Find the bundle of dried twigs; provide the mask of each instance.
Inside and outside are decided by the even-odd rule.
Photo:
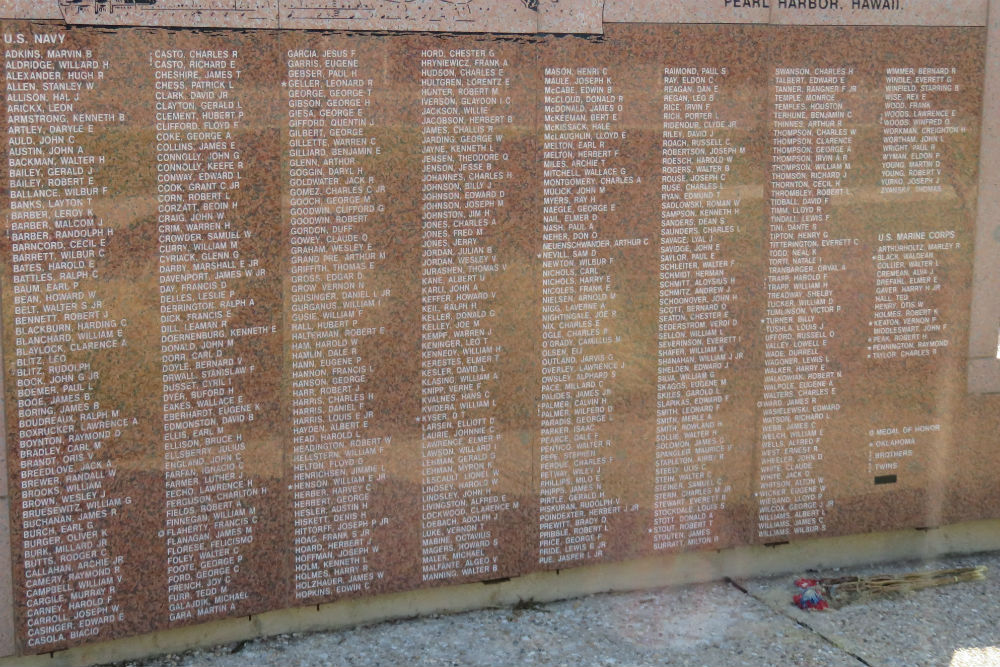
[[[852,602],[890,596],[940,586],[985,579],[986,566],[970,567],[931,571],[921,571],[898,575],[877,575],[865,577],[854,576],[818,579],[799,579],[794,583],[802,591],[793,597],[793,602],[802,609],[823,610],[829,607],[837,608]]]
[[[826,598],[836,607],[853,601],[870,599],[911,592],[928,588],[958,583],[985,579],[986,566],[930,571],[921,571],[898,575],[879,575],[864,577],[855,576],[817,580],[817,584],[824,590]]]

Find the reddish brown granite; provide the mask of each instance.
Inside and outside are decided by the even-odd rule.
[[[535,385],[530,369],[538,363],[540,339],[534,305],[537,286],[535,258],[538,227],[526,223],[538,214],[538,190],[522,184],[537,182],[537,138],[538,91],[534,84],[537,67],[533,36],[495,40],[486,36],[458,38],[408,36],[399,40],[399,55],[391,71],[393,88],[408,101],[400,105],[399,127],[415,129],[414,138],[420,141],[424,114],[421,103],[434,95],[434,82],[421,87],[422,76],[434,80],[434,67],[423,64],[436,51],[438,58],[452,59],[458,52],[471,59],[463,80],[475,88],[457,90],[460,110],[469,126],[462,132],[480,146],[475,152],[483,157],[478,168],[493,171],[493,191],[504,193],[495,202],[490,225],[477,237],[476,249],[492,256],[493,271],[480,274],[469,268],[465,272],[486,296],[476,300],[479,311],[471,329],[484,328],[481,345],[463,342],[468,372],[459,367],[456,379],[464,385],[473,374],[473,364],[483,364],[475,382],[481,395],[472,390],[464,400],[459,389],[458,429],[450,432],[460,436],[463,417],[471,427],[476,419],[487,421],[486,433],[496,433],[496,439],[488,444],[494,483],[483,492],[502,501],[491,502],[493,517],[479,523],[494,541],[485,551],[490,572],[439,580],[440,584],[504,578],[532,571],[530,535],[534,518],[530,511],[532,461],[523,454],[531,448]],[[428,230],[426,208],[413,194],[421,189],[404,180],[399,197],[410,202],[406,217]],[[411,179],[422,171],[415,158],[422,152],[418,143],[405,161],[389,169],[391,174],[412,171]],[[425,305],[415,277],[404,303]],[[465,437],[465,452],[487,445],[483,434]],[[460,253],[466,241],[453,231],[450,243],[453,250]],[[421,403],[414,421],[426,426],[429,414]],[[430,378],[430,367],[425,364],[418,384],[425,386]],[[415,363],[422,353],[407,345],[399,355],[401,359],[412,349]],[[489,406],[475,408],[461,405],[488,399]],[[464,334],[459,326],[448,329],[453,340]],[[462,470],[463,447],[452,456]],[[482,357],[488,349],[495,355],[492,363]],[[466,172],[464,179],[467,188],[475,186]],[[430,321],[418,319],[423,332]],[[424,432],[423,447],[433,439]],[[419,256],[419,245],[410,252]],[[425,194],[423,204],[433,203]],[[414,395],[415,382],[407,391]],[[424,518],[424,529],[432,525]],[[479,133],[485,128],[491,137]]]
[[[0,470],[8,470],[8,454],[7,435],[4,430],[0,430],[0,444],[3,444],[0,448]],[[6,473],[0,476],[0,498],[5,499],[9,497],[9,483]],[[6,414],[6,405],[7,395],[5,389],[0,397],[0,412]],[[10,517],[6,514],[0,515],[0,520],[7,521]],[[0,362],[2,362],[4,352],[0,351]],[[0,556],[7,552],[0,549]],[[0,378],[0,387],[4,381]]]
[[[238,225],[248,234],[239,241],[245,257],[257,257],[268,278],[237,287],[257,300],[252,308],[234,306],[230,326],[275,325],[275,334],[235,340],[234,352],[256,368],[239,386],[240,400],[259,404],[252,427],[238,427],[246,446],[241,468],[266,494],[255,499],[253,542],[241,549],[240,568],[228,574],[232,588],[249,592],[249,598],[235,602],[223,615],[245,615],[286,604],[285,575],[274,567],[283,537],[281,470],[284,417],[280,409],[282,229],[272,223],[279,218],[279,127],[275,41],[268,33],[236,33],[216,36],[132,30],[107,34],[7,22],[4,30],[29,34],[65,35],[64,48],[88,50],[109,65],[93,92],[83,92],[77,104],[90,113],[114,114],[114,129],[81,133],[79,142],[90,153],[105,156],[106,162],[94,170],[94,182],[108,189],[92,199],[93,212],[115,235],[106,237],[104,256],[94,259],[95,277],[80,281],[81,289],[94,290],[111,317],[126,319],[124,341],[129,345],[118,350],[68,354],[73,363],[87,362],[97,372],[85,410],[98,411],[96,405],[111,406],[125,421],[87,455],[113,472],[105,472],[99,497],[124,499],[115,516],[96,516],[77,525],[82,536],[91,522],[114,565],[114,603],[125,615],[104,627],[97,638],[122,637],[168,626],[164,502],[164,379],[161,352],[158,253],[162,246],[158,230],[156,114],[166,119],[164,101],[157,102],[152,64],[154,51],[198,49],[239,50],[241,75],[230,90],[246,115],[239,128],[231,128],[231,136],[253,168],[244,170],[240,192],[233,194],[241,206]],[[15,506],[24,502],[19,477],[18,413],[16,403],[8,403],[7,419]],[[78,644],[85,639],[49,634],[48,641],[32,642],[26,632],[25,607],[18,605],[20,650],[34,652]],[[14,564],[15,598],[25,600],[25,554],[20,540],[16,540]],[[39,573],[61,558],[55,553],[65,541],[58,539],[28,559]],[[14,399],[17,361],[12,327],[5,327],[8,381]],[[11,236],[4,237],[5,284],[11,284]],[[14,535],[24,534],[21,512],[14,512]],[[3,296],[7,321],[13,321],[10,291]],[[87,515],[90,501],[83,500],[77,513]],[[123,53],[143,54],[133,59],[118,57]],[[216,612],[193,621],[221,616]],[[57,451],[67,454],[66,443]],[[4,210],[11,210],[5,195]]]
[[[11,575],[12,571],[10,531],[10,506],[8,477],[6,473],[8,469],[7,454],[7,433],[0,428],[0,468],[3,472],[0,476],[0,572],[5,573],[0,579],[0,656],[14,655],[16,648],[14,621],[14,605]],[[6,391],[0,398],[0,405],[6,405]],[[0,350],[0,360],[4,356]],[[6,414],[5,408],[2,412]]]
[[[1,240],[6,435],[18,651],[34,653],[206,620],[426,586],[480,580],[671,551],[798,539],[815,533],[764,536],[758,531],[765,382],[770,370],[767,323],[770,244],[775,67],[844,69],[847,130],[856,130],[844,193],[829,204],[828,236],[858,241],[821,249],[824,260],[840,266],[822,286],[841,309],[825,317],[831,335],[824,349],[839,409],[824,423],[815,470],[824,495],[824,536],[996,517],[1000,501],[995,480],[1000,413],[997,396],[967,396],[965,386],[985,35],[984,29],[610,25],[604,38],[322,34],[266,31],[182,32],[140,28],[105,31],[5,20],[4,34],[48,35],[37,48],[89,49],[105,75],[70,101],[96,117],[74,144],[106,161],[82,166],[99,190],[86,205],[111,233],[79,277],[42,280],[46,291],[71,292],[63,280],[79,281],[83,303],[99,300],[119,348],[68,353],[74,371],[46,370],[57,395],[123,417],[89,452],[101,465],[99,500],[122,499],[116,515],[81,517],[79,526],[25,549],[49,496],[34,493],[21,463],[71,455],[69,438],[35,442],[16,401],[39,395],[19,392],[54,351],[32,352],[20,318],[34,313],[14,277],[44,273],[44,259],[25,257],[33,210],[15,203],[36,176],[6,161],[0,198],[6,232]],[[424,62],[438,54],[503,60],[510,91],[486,107],[510,106],[502,135],[504,205],[475,243],[495,254],[499,270],[478,280],[497,355],[481,382],[495,403],[467,410],[494,419],[495,490],[511,503],[481,522],[492,570],[437,580],[424,577],[426,487],[430,372],[426,249],[434,247],[427,216],[425,106],[446,94],[422,88]],[[372,265],[355,267],[378,297],[352,325],[375,333],[341,333],[368,367],[357,385],[366,438],[383,438],[372,450],[357,450],[377,479],[350,482],[363,488],[367,528],[344,497],[340,529],[323,536],[328,548],[367,548],[368,587],[296,595],[297,529],[322,512],[298,484],[296,425],[306,425],[296,383],[296,248],[334,241],[292,243],[301,214],[292,200],[293,157],[291,109],[336,109],[324,76],[289,76],[312,60],[357,58],[364,99],[364,138],[381,149],[361,162],[379,205],[364,221]],[[252,405],[253,421],[227,424],[224,435],[240,434],[242,450],[229,441],[206,446],[205,468],[235,447],[241,472],[261,493],[240,498],[239,508],[252,508],[252,540],[239,546],[240,565],[223,585],[248,595],[201,617],[170,619],[184,592],[167,578],[168,557],[183,557],[188,533],[170,533],[184,487],[166,473],[176,451],[166,415],[200,407],[189,386],[165,390],[165,365],[207,358],[165,359],[165,316],[177,302],[160,259],[179,241],[161,237],[177,211],[162,207],[168,171],[163,153],[198,153],[156,123],[188,122],[189,98],[169,96],[177,91],[225,90],[244,115],[228,132],[213,162],[242,162],[240,188],[226,192],[242,266],[253,274],[226,277],[229,329],[242,331],[220,355],[246,371],[232,377],[234,405]],[[726,293],[730,319],[718,336],[725,364],[712,378],[726,380],[707,439],[719,439],[711,457],[664,463],[670,405],[695,405],[703,385],[678,386],[660,355],[673,321],[664,296],[678,242],[661,243],[666,216],[678,197],[663,187],[674,153],[664,153],[665,76],[707,76],[692,93],[710,96],[713,146],[738,146],[718,198],[735,203],[731,231],[718,231],[700,261],[728,260]],[[878,279],[880,235],[954,230],[953,246],[932,258],[939,288],[920,296],[942,325],[938,352],[924,357],[869,359]],[[895,194],[880,192],[887,67],[947,67],[958,91],[929,94],[933,108],[955,109],[952,122],[967,129],[939,142],[941,190]],[[92,636],[39,637],[29,633],[28,593],[38,593],[43,575],[73,589],[61,554],[73,553],[67,532],[116,558],[111,582],[117,617]],[[556,419],[558,392],[588,392],[582,383],[612,369],[597,394],[574,394],[568,431],[594,432],[603,443],[566,495],[577,507],[553,511],[552,461],[578,464],[567,449],[553,449],[542,419]],[[545,362],[551,307],[584,294],[607,296],[599,330],[573,363]],[[592,254],[598,287],[561,292],[547,264],[560,241],[549,217],[562,214],[594,216],[567,220],[567,230],[610,241]],[[554,513],[594,507],[613,499],[586,558],[548,558],[541,546],[562,519]],[[554,108],[565,78],[599,89],[581,123],[604,146],[558,143]],[[216,53],[201,71],[241,72],[220,88],[171,87],[163,73],[196,50]],[[608,167],[598,189],[568,203],[595,207],[568,212],[545,181],[565,170]],[[896,439],[904,451],[893,483],[875,484],[871,442]],[[26,110],[3,108],[5,150],[35,147],[18,139]],[[297,90],[323,90],[321,107],[292,106]],[[709,479],[713,500],[673,502]],[[62,472],[63,495],[89,492]],[[312,561],[330,571],[355,566],[326,558]],[[210,303],[215,288],[191,290]],[[80,495],[80,515],[96,498]],[[599,166],[558,162],[606,160]],[[63,600],[54,614],[72,614]]]
[[[669,515],[666,504],[653,507],[658,474],[662,485],[674,472],[657,463],[656,451],[678,446],[669,436],[657,447],[657,393],[658,359],[656,333],[660,319],[660,277],[661,174],[663,166],[664,68],[729,68],[716,96],[716,113],[739,124],[727,138],[747,150],[734,164],[727,191],[743,200],[741,212],[732,220],[741,230],[722,242],[721,255],[737,260],[732,273],[740,295],[753,284],[754,258],[760,252],[757,221],[763,213],[763,172],[765,152],[760,123],[763,114],[761,29],[708,27],[633,27],[609,26],[605,41],[596,44],[583,39],[547,41],[539,52],[539,73],[552,78],[551,90],[557,91],[559,72],[596,66],[600,75],[611,81],[622,108],[613,130],[626,132],[628,137],[606,141],[620,158],[612,163],[637,179],[633,184],[608,187],[608,198],[617,208],[601,216],[598,235],[616,239],[641,238],[647,245],[611,250],[605,273],[616,296],[610,305],[618,314],[605,325],[618,342],[589,350],[593,354],[613,354],[618,361],[617,371],[603,381],[611,391],[610,420],[599,426],[599,436],[611,445],[599,454],[609,458],[597,471],[602,497],[614,498],[619,509],[607,517],[604,553],[584,561],[628,558],[653,552],[654,514]],[[740,296],[732,315],[747,323],[739,327],[741,358],[725,373],[732,385],[720,414],[723,457],[701,468],[723,487],[731,486],[721,502],[699,514],[711,531],[710,546],[745,544],[747,521],[751,508],[748,479],[751,469],[752,395],[746,384],[757,382],[750,371],[759,361],[752,318],[761,303]],[[739,57],[718,57],[710,47],[725,34],[731,41],[730,51]],[[542,567],[565,568],[574,556],[563,553],[542,560]],[[584,378],[585,364],[574,371]],[[545,473],[538,477],[535,484],[545,484]],[[676,543],[661,548],[676,549]]]
[[[371,369],[356,389],[370,396],[357,409],[373,412],[356,438],[382,438],[380,453],[369,460],[384,469],[384,479],[371,488],[366,511],[371,522],[387,521],[373,529],[365,562],[379,577],[363,591],[304,595],[295,603],[316,603],[352,595],[413,589],[433,583],[454,583],[515,575],[532,569],[527,557],[530,545],[523,537],[529,529],[530,459],[522,454],[530,448],[532,390],[523,369],[538,356],[532,309],[532,256],[535,234],[528,221],[536,207],[534,190],[516,185],[533,181],[535,102],[533,54],[522,40],[493,40],[482,37],[406,36],[393,39],[283,33],[281,51],[302,72],[332,51],[347,62],[357,58],[357,75],[371,80],[372,97],[364,105],[371,140],[381,153],[364,158],[361,167],[386,190],[372,202],[385,208],[354,227],[351,233],[364,233],[380,260],[363,275],[364,286],[386,296],[360,316],[356,326],[380,329],[357,346],[358,359]],[[492,295],[482,307],[496,312],[490,343],[503,347],[494,378],[479,383],[495,398],[495,408],[488,411],[501,440],[492,453],[500,476],[495,492],[506,495],[513,505],[481,526],[496,542],[486,551],[496,569],[487,576],[469,576],[424,582],[421,573],[422,488],[427,484],[422,470],[421,399],[421,317],[422,180],[421,93],[422,61],[438,52],[460,58],[497,60],[508,79],[512,122],[504,131],[500,149],[510,157],[495,168],[510,169],[505,199],[494,226],[485,230],[478,243],[496,248],[500,271],[480,285]],[[294,330],[286,339],[286,368],[293,368],[297,338]],[[347,505],[333,501],[324,516],[335,517]],[[288,72],[289,90],[310,84]],[[326,271],[338,271],[344,257],[326,260]],[[304,215],[286,207],[284,214],[295,224]],[[294,304],[295,282],[286,287],[286,304]],[[289,457],[288,480],[295,477],[294,457]],[[290,513],[308,495],[290,503]],[[294,371],[286,386],[295,385]]]
[[[829,402],[838,407],[820,427],[820,460],[813,469],[820,497],[825,501],[825,535],[836,535],[913,526],[938,526],[950,511],[949,495],[960,489],[969,496],[974,515],[997,502],[995,488],[982,484],[951,484],[948,480],[975,473],[977,457],[966,453],[991,439],[988,424],[979,439],[960,434],[972,424],[965,411],[977,409],[965,396],[965,347],[968,335],[972,240],[974,235],[978,145],[984,34],[981,29],[871,28],[803,28],[782,30],[772,42],[769,63],[772,67],[843,73],[848,82],[842,98],[849,115],[844,125],[854,137],[845,184],[848,193],[831,198],[823,239],[852,239],[850,247],[820,251],[824,261],[845,267],[829,278],[832,302],[839,307],[823,321],[834,332],[825,343],[826,369],[835,373]],[[920,97],[932,108],[955,109],[950,122],[965,129],[938,140],[936,158],[942,171],[940,191],[896,193],[882,191],[884,120],[892,117],[884,95],[889,67],[947,67],[957,92]],[[903,280],[909,285],[927,280],[938,285],[911,296],[937,324],[916,334],[920,342],[938,339],[943,346],[922,351],[923,356],[891,356],[892,327],[911,323],[902,305],[907,286],[876,289],[877,271],[885,274],[910,260],[934,257],[929,270]],[[942,249],[931,255],[914,234],[944,232]],[[876,310],[876,306],[898,301],[900,310]],[[760,536],[764,543],[777,538]]]

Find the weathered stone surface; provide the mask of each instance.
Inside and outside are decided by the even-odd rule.
[[[534,3],[523,0],[503,0],[499,1],[479,0],[409,0],[402,2],[395,0],[367,0],[360,2],[352,0],[280,0],[280,27],[285,28],[321,28],[326,29],[458,32],[533,33],[538,29],[538,13]]]
[[[610,22],[673,23],[768,23],[770,19],[770,9],[767,3],[741,3],[746,6],[732,6],[736,3],[712,3],[695,0],[613,0],[606,3],[604,20]]]
[[[907,2],[898,2],[894,0],[835,0],[813,3],[803,1],[789,0],[789,2],[772,3],[771,22],[777,24],[923,26],[986,26],[988,0],[960,0],[943,3],[932,0],[911,0]]]
[[[538,31],[544,33],[603,33],[603,14],[607,0],[538,0]]]
[[[58,19],[60,16],[58,0],[8,0],[0,6],[0,18],[41,19]]]
[[[112,0],[59,0],[59,6],[66,23],[85,25],[206,27],[211,28],[278,28],[278,0],[252,0],[237,2],[230,0],[142,0],[123,2]]]
[[[998,397],[965,393],[983,374],[967,370],[986,34],[984,28],[654,24],[634,5],[598,37],[67,28],[62,22],[5,21],[2,214],[6,231],[0,249],[7,470],[11,508],[13,584],[17,649],[30,653],[265,610],[668,552],[946,523],[997,515]],[[527,6],[519,0],[503,7],[537,26],[592,25],[594,5]]]

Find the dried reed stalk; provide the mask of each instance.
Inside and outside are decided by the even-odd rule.
[[[836,607],[860,599],[869,599],[911,592],[928,588],[985,579],[986,566],[906,573],[902,575],[878,575],[866,577],[853,576],[818,580],[818,583],[826,593],[825,597]]]

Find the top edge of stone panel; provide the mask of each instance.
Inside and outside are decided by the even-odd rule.
[[[538,12],[538,31],[544,33],[571,33],[602,34],[606,1],[602,0],[537,0]]]
[[[771,23],[782,25],[866,25],[889,26],[957,26],[975,27],[987,25],[988,0],[771,0]],[[810,4],[818,7],[811,9]]]
[[[65,21],[70,24],[85,25],[213,28],[278,28],[278,0],[57,0],[59,8]]]
[[[535,33],[538,26],[537,0],[279,0],[279,23],[281,28],[296,29],[410,31],[452,32]]]
[[[57,0],[0,0],[0,18],[7,19],[62,19]]]
[[[732,23],[737,24],[754,23],[765,24],[770,21],[770,9],[768,0],[748,1],[740,4],[745,6],[735,6],[731,0],[606,0],[604,18],[606,22],[671,23]]]

